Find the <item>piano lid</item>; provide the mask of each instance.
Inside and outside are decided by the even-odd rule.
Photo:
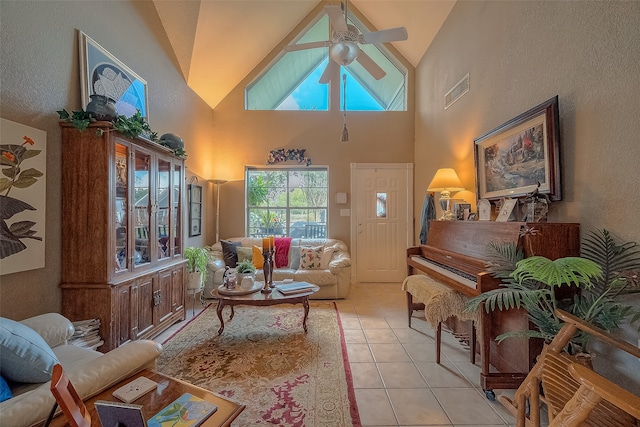
[[[426,246],[480,260],[487,260],[487,247],[490,242],[501,243],[510,241],[517,245],[521,229],[527,224],[520,222],[467,221],[431,221]]]

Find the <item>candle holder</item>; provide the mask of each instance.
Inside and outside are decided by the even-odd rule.
[[[273,259],[272,255],[272,251],[268,250],[263,250],[262,255],[263,253],[263,265],[264,281],[264,285],[261,292],[268,293],[272,292],[273,283],[272,280],[273,267],[272,263]]]

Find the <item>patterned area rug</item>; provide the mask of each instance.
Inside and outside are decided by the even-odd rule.
[[[161,372],[220,394],[247,406],[233,424],[240,426],[253,426],[266,425],[311,427],[330,426],[361,426],[359,418],[340,320],[335,304],[329,302],[311,301],[308,321],[308,333],[304,333],[302,326],[303,310],[302,305],[261,307],[236,306],[234,319],[228,322],[229,308],[224,308],[225,329],[221,336],[217,334],[220,324],[214,305],[207,308],[197,317],[163,344],[164,350],[157,363],[157,368]]]

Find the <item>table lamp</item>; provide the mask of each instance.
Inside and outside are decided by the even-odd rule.
[[[435,175],[428,187],[428,191],[440,191],[440,205],[443,211],[443,215],[438,219],[443,220],[452,220],[456,218],[451,211],[451,202],[450,195],[452,191],[460,191],[464,190],[464,186],[453,168],[442,168],[437,170]]]

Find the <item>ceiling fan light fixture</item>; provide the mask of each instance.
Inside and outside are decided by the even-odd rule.
[[[346,41],[342,41],[334,44],[330,47],[329,55],[332,60],[342,66],[346,66],[352,63],[357,57],[359,53],[359,48],[355,42]]]

